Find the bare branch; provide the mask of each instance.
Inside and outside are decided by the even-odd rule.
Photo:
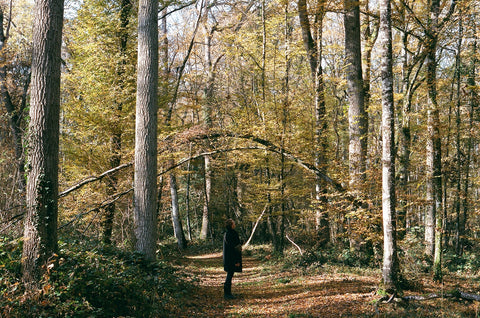
[[[73,191],[77,190],[82,187],[89,183],[100,180],[107,176],[125,168],[129,167],[133,165],[133,162],[129,162],[116,167],[104,172],[98,176],[93,176],[88,178],[65,190],[59,194],[59,198],[66,196],[68,194]]]

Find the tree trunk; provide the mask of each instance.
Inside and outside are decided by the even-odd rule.
[[[349,132],[350,136],[349,153],[350,185],[351,190],[358,192],[361,190],[365,180],[365,172],[366,168],[365,164],[367,145],[366,141],[367,125],[367,118],[364,106],[364,87],[362,73],[360,26],[360,16],[359,3],[354,0],[344,0],[345,13],[344,17],[345,37],[346,70],[347,82],[347,89],[349,101],[349,110],[348,114],[349,120]]]
[[[51,0],[43,2],[39,1],[35,3],[35,14],[33,30],[32,75],[28,153],[28,162],[29,166],[27,186],[27,210],[24,228],[24,240],[22,260],[23,270],[23,279],[27,290],[35,288],[41,276],[47,268],[47,264],[54,258],[58,250],[57,235],[58,200],[59,129],[60,100],[61,52],[64,5],[62,0]]]
[[[433,0],[431,3],[429,25],[429,37],[427,40],[427,55],[426,59],[427,67],[427,73],[426,77],[429,101],[428,105],[427,114],[428,137],[427,142],[427,179],[426,183],[427,189],[427,209],[425,229],[426,255],[434,258],[434,275],[435,279],[441,279],[441,256],[442,234],[442,186],[441,163],[441,147],[440,128],[439,109],[437,101],[436,62],[436,54],[438,35],[438,30],[439,0]]]
[[[465,166],[465,178],[463,202],[463,216],[460,221],[459,232],[459,243],[460,245],[458,249],[459,255],[463,254],[463,250],[465,246],[466,241],[465,237],[467,218],[470,206],[470,191],[469,193],[471,156],[473,145],[473,132],[474,134],[473,125],[474,123],[473,118],[475,110],[478,109],[478,95],[476,89],[476,66],[477,60],[476,56],[477,52],[477,40],[475,36],[474,40],[471,44],[471,58],[467,81],[469,89],[469,102],[470,106],[469,115],[469,130],[467,145],[467,156]],[[473,34],[476,34],[475,20],[474,23]]]
[[[172,210],[172,219],[175,237],[176,237],[178,246],[180,250],[186,249],[186,241],[183,230],[182,223],[180,217],[178,199],[178,194],[177,187],[176,178],[174,173],[170,173],[170,188],[171,192]]]
[[[155,260],[156,234],[156,229],[157,157],[157,107],[158,75],[158,0],[140,0],[138,15],[138,54],[137,77],[136,125],[135,148],[134,213],[136,244],[136,250],[144,255],[147,260]]]
[[[214,64],[212,60],[212,51],[211,53],[213,35],[215,31],[215,26],[208,30],[207,27],[207,23],[209,15],[209,5],[207,2],[205,5],[206,9],[207,7],[205,16],[206,22],[205,53],[205,58],[207,65],[207,76],[205,90],[205,100],[202,106],[203,112],[203,119],[207,128],[212,128],[212,107],[214,95],[214,83],[215,79]],[[200,235],[200,239],[205,240],[207,237],[209,225],[209,208],[211,193],[212,174],[211,167],[211,156],[204,156],[204,164],[205,162],[204,171],[205,182],[204,192],[205,190],[202,222],[202,227]]]
[[[207,238],[209,226],[209,211],[210,197],[211,189],[212,171],[210,165],[210,156],[205,156],[204,159],[204,201],[202,217],[202,225],[200,235],[200,240],[204,240]]]
[[[348,118],[349,122],[349,176],[350,174],[349,188],[357,197],[362,190],[366,179],[366,161],[367,141],[366,137],[367,133],[367,117],[364,106],[364,101],[365,97],[362,73],[360,25],[360,17],[359,2],[354,0],[344,0],[344,9],[345,47],[347,90],[349,102]],[[350,248],[359,251],[361,239],[351,230],[354,219],[350,218],[347,221],[350,234]]]
[[[382,89],[382,141],[383,145],[382,158],[383,165],[382,172],[382,199],[383,221],[384,245],[382,278],[386,289],[396,291],[398,284],[398,264],[396,240],[396,225],[395,208],[396,204],[395,191],[395,149],[394,136],[395,132],[394,123],[394,97],[393,92],[392,47],[391,10],[390,0],[380,0],[380,21],[379,38],[382,62],[381,67]]]
[[[125,68],[126,64],[125,57],[127,49],[127,44],[129,36],[127,28],[130,21],[130,15],[132,7],[132,3],[127,0],[122,0],[120,10],[121,10],[120,19],[120,44],[119,49],[121,57],[117,74],[120,79],[125,75]],[[111,147],[110,164],[110,168],[114,168],[120,165],[121,161],[122,141],[122,131],[118,127],[113,134],[110,141]],[[111,240],[113,229],[113,224],[116,206],[115,203],[112,203],[105,208],[103,240],[107,244],[111,244]],[[114,174],[108,178],[106,183],[107,191],[107,195],[110,196],[115,194],[117,190],[118,179]],[[116,114],[118,123],[120,120],[120,114],[123,108],[122,102],[117,102]],[[123,84],[120,82],[121,89],[123,90]]]
[[[192,233],[190,217],[190,185],[191,175],[190,177],[191,169],[191,161],[189,160],[187,164],[187,169],[186,192],[185,197],[186,195],[186,214],[187,230],[187,234],[188,240],[192,240]],[[191,158],[192,152],[192,144],[190,144],[190,150],[189,155]]]
[[[461,246],[460,241],[461,212],[461,201],[460,197],[461,195],[462,173],[461,148],[460,144],[461,138],[461,120],[460,116],[461,100],[461,78],[460,74],[462,66],[461,54],[463,35],[463,30],[462,17],[461,12],[458,18],[458,41],[457,43],[455,79],[456,83],[456,100],[457,98],[455,115],[456,123],[456,159],[457,165],[456,170],[456,188],[454,202],[455,213],[456,217],[455,228],[455,251],[457,255],[460,255]]]
[[[325,135],[327,128],[325,101],[325,90],[323,78],[322,59],[322,50],[323,20],[325,12],[325,5],[324,0],[317,0],[314,14],[315,22],[313,26],[315,38],[312,35],[312,28],[307,10],[306,0],[298,0],[298,7],[300,22],[302,30],[303,40],[310,66],[312,77],[314,83],[315,121],[315,166],[319,169],[326,171],[326,163],[325,154],[327,150],[327,141]],[[330,231],[327,212],[325,207],[326,199],[324,194],[325,188],[325,184],[321,179],[317,177],[315,187],[315,197],[317,202],[315,224],[317,232],[322,243],[328,243]]]

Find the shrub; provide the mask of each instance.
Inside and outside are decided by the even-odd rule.
[[[113,247],[96,247],[95,242],[84,242],[76,241],[72,244],[60,243],[60,256],[52,263],[53,269],[44,276],[39,290],[25,298],[23,288],[20,282],[20,243],[8,256],[3,251],[0,255],[0,265],[8,262],[8,266],[0,267],[1,278],[0,283],[0,316],[11,317],[93,317],[106,317],[127,316],[142,317],[161,316],[174,312],[179,305],[178,301],[179,297],[191,288],[191,284],[183,277],[179,275],[173,267],[164,262],[146,262],[139,254],[127,253]]]

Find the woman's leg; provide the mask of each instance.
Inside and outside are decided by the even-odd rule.
[[[234,297],[231,293],[232,277],[233,279],[234,272],[232,271],[228,271],[227,274],[226,279],[224,285],[224,298],[229,299],[233,299]]]
[[[226,281],[225,279],[225,284],[230,284],[231,286],[233,275],[234,275],[234,271],[229,271],[228,273],[227,271]]]

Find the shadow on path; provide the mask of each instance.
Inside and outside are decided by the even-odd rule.
[[[360,317],[375,317],[375,310],[372,302],[375,297],[375,291],[378,283],[377,279],[351,274],[332,274],[306,275],[296,272],[281,271],[263,264],[256,259],[245,256],[243,262],[244,272],[236,273],[233,280],[232,293],[238,296],[237,300],[223,300],[223,283],[226,274],[223,270],[221,253],[193,256],[188,256],[183,259],[182,265],[188,272],[193,274],[199,279],[198,290],[186,300],[185,305],[179,313],[175,313],[172,317]]]

